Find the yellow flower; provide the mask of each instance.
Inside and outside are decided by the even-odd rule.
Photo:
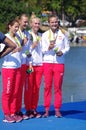
[[[28,55],[29,51],[27,50],[26,49],[25,54]]]
[[[54,49],[55,53],[59,52],[58,51],[58,47],[57,47]]]
[[[37,36],[36,39],[38,42],[39,42],[41,38],[39,37],[41,36]]]

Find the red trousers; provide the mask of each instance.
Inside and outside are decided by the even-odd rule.
[[[43,70],[43,66],[33,66],[34,71],[30,74],[27,74],[27,80],[25,89],[24,94],[24,101],[26,110],[35,109],[36,109],[38,105],[39,95],[40,86],[42,78]]]
[[[44,88],[44,105],[46,110],[50,110],[49,109],[51,103],[52,93],[52,80],[54,84],[54,105],[55,109],[59,109],[61,107],[62,101],[62,84],[64,72],[64,64],[47,63],[44,63],[43,68],[44,66],[44,85],[45,83]]]
[[[23,64],[21,67],[21,81],[19,87],[18,97],[17,102],[16,112],[20,112],[22,107],[22,101],[23,91],[25,87],[26,77],[26,71],[27,67],[26,69],[26,64]]]
[[[21,69],[20,68],[16,69],[2,68],[2,81],[3,85],[2,98],[2,108],[5,115],[8,114],[14,114],[16,111],[17,101],[19,94],[18,96],[20,82],[21,76]]]

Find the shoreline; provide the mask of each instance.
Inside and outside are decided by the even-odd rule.
[[[77,43],[73,42],[75,43],[69,43],[70,47],[86,47],[86,42],[82,43]]]

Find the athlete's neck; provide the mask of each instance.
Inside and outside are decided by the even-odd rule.
[[[10,36],[14,38],[15,36],[16,35],[11,32],[9,32]]]
[[[38,32],[33,29],[32,28],[32,31],[36,36]]]

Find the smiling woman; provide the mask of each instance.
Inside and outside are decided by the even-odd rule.
[[[68,39],[62,32],[59,28],[59,20],[57,16],[56,15],[53,15],[49,16],[48,20],[50,28],[49,30],[44,32],[42,36],[42,45],[43,59],[43,63],[44,79],[44,98],[45,114],[44,113],[43,117],[48,117],[49,115],[49,111],[51,102],[52,94],[52,82],[54,79],[54,100],[55,116],[57,117],[61,117],[60,109],[62,102],[62,87],[64,72],[64,61],[65,55],[69,50],[70,49]]]
[[[4,60],[2,66],[2,85],[3,83],[2,88],[2,108],[4,115],[4,117],[3,122],[7,122],[11,123],[14,122],[18,122],[22,120],[22,118],[16,115],[15,114],[16,110],[15,107],[16,109],[16,104],[19,87],[18,89],[19,85],[20,87],[21,71],[21,54],[20,52],[22,47],[19,45],[21,45],[21,41],[18,38],[16,34],[16,32],[17,32],[19,28],[19,24],[18,20],[14,19],[12,19],[12,21],[11,19],[7,25],[8,31],[7,35],[6,33],[6,37],[7,37],[12,41],[13,41],[16,46],[17,46],[15,50],[11,53],[10,53],[4,57]]]

